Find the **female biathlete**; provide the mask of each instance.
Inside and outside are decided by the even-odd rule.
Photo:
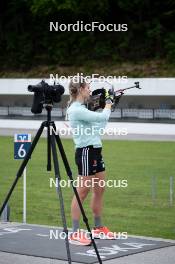
[[[102,112],[96,112],[88,110],[85,104],[86,104],[90,96],[91,91],[88,83],[86,83],[84,79],[80,78],[80,79],[71,80],[69,87],[70,99],[67,111],[67,118],[70,122],[71,128],[77,133],[73,133],[73,138],[75,145],[75,161],[78,168],[78,181],[79,183],[77,189],[82,204],[91,189],[92,191],[92,196],[90,205],[93,213],[95,226],[92,230],[92,234],[94,238],[101,238],[101,234],[104,238],[113,239],[114,235],[107,227],[102,224],[101,218],[103,205],[102,202],[104,190],[105,189],[104,184],[97,184],[101,181],[105,181],[105,167],[102,155],[102,144],[99,132],[101,128],[104,128],[110,116],[111,110],[111,106],[113,102],[113,96],[106,91],[105,100],[105,107]],[[85,233],[79,230],[80,210],[76,197],[74,195],[71,206],[71,211],[73,231],[69,238],[70,243],[78,245],[90,245],[91,241]]]

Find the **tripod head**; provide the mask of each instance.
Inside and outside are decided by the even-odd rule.
[[[47,103],[49,104],[43,104],[43,107],[46,109],[47,113],[47,122],[50,122],[51,120],[51,112],[53,108],[53,104],[51,103]]]

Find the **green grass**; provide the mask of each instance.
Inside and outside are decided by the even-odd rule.
[[[128,188],[106,188],[104,200],[103,222],[114,231],[127,232],[131,234],[170,238],[175,238],[175,206],[169,207],[169,176],[175,176],[175,159],[174,161],[175,146],[174,142],[109,141],[104,141],[103,155],[105,160],[107,174],[107,178],[120,180],[125,179],[128,181]],[[31,159],[27,168],[27,223],[34,223],[62,226],[58,199],[55,188],[49,188],[49,178],[54,176],[53,172],[46,172],[46,139],[41,139]],[[0,137],[0,200],[1,204],[10,187],[21,162],[13,159],[13,137]],[[16,187],[10,200],[11,214],[11,221],[22,221],[22,179],[20,179]],[[74,148],[72,140],[62,140],[74,177],[76,177],[76,168],[74,162]],[[70,205],[73,194],[72,188],[62,188],[64,199],[68,226],[71,226],[70,209]],[[153,203],[151,193],[151,180],[154,175],[157,179],[157,195],[155,203]],[[93,226],[92,214],[89,207],[90,195],[85,202],[84,207],[86,212],[91,226]],[[60,168],[62,180],[67,178],[62,162],[60,160]],[[82,228],[85,227],[81,219]]]

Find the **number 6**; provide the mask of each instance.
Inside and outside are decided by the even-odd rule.
[[[24,144],[23,144],[22,143],[18,151],[18,155],[20,158],[24,158],[26,154],[26,150],[23,148]]]

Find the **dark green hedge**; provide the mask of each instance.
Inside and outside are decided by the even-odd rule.
[[[1,0],[0,5],[0,68],[8,67],[12,68],[18,67],[22,69],[28,69],[32,66],[46,64],[71,65],[84,63],[87,61],[96,60],[117,62],[124,61],[132,61],[136,62],[141,60],[165,58],[171,62],[175,62],[175,33],[173,29],[175,18],[175,5],[173,0],[132,0],[86,0],[84,1],[76,0]],[[78,20],[82,20],[85,24],[92,21],[98,21],[105,24],[112,23],[128,24],[128,32],[122,32],[49,32],[49,21],[57,21],[61,23],[74,23]]]

